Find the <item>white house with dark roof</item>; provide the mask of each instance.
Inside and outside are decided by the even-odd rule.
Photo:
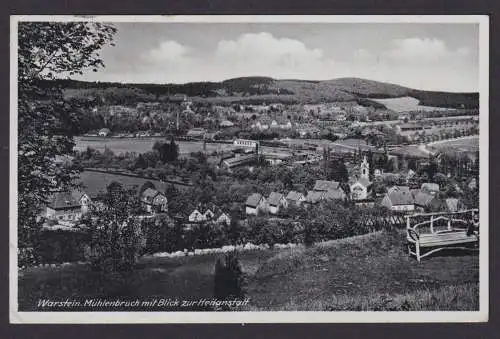
[[[99,130],[98,135],[102,137],[106,137],[109,136],[111,132],[110,129],[106,128],[103,128]]]
[[[414,200],[412,195],[408,186],[394,186],[389,188],[386,194],[382,200],[380,205],[384,206],[393,211],[402,212],[412,211],[415,209]]]
[[[285,208],[289,205],[284,195],[280,193],[275,192],[271,192],[267,200],[268,209],[271,214],[277,214],[281,208]]]
[[[220,122],[219,126],[222,128],[229,128],[234,126],[234,123],[228,120],[222,120],[224,121]]]
[[[90,208],[92,201],[89,195],[88,195],[84,192],[80,190],[72,190],[71,192],[72,198],[80,204],[82,214],[84,214],[88,212]]]
[[[47,201],[45,217],[48,219],[53,220],[75,222],[81,219],[82,211],[80,203],[73,196],[70,191],[63,191],[61,192],[56,192],[51,195]]]
[[[265,197],[258,193],[252,193],[247,199],[245,205],[245,210],[247,215],[257,215],[259,211],[267,211],[268,209],[267,201]]]
[[[440,189],[438,184],[436,183],[422,183],[421,188],[421,190],[425,191],[431,194],[435,194],[439,192]]]
[[[142,192],[140,199],[141,203],[143,207],[148,213],[161,212],[166,212],[168,209],[168,200],[166,196],[155,189],[148,188]]]
[[[350,184],[350,193],[351,199],[356,201],[360,200],[364,200],[368,199],[370,191],[372,184],[369,180],[362,178],[361,178],[354,181]]]

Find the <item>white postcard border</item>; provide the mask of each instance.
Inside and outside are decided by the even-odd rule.
[[[23,16],[11,16],[10,67],[10,145],[9,230],[9,261],[10,265],[9,278],[10,291],[9,296],[10,323],[391,323],[484,322],[488,320],[489,298],[489,153],[489,17],[485,15],[354,15],[340,15],[336,16],[324,15],[299,15],[277,16],[251,15],[149,16],[41,16],[21,15]],[[371,312],[312,312],[292,311],[270,312],[266,311],[254,312],[18,312],[17,229],[17,42],[17,24],[21,21],[89,21],[112,22],[199,23],[384,23],[479,23],[479,29],[480,125],[480,234],[480,279],[479,284],[480,296],[479,311]]]

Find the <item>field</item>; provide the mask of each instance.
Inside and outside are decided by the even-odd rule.
[[[479,136],[471,136],[473,137],[468,137],[451,140],[447,140],[438,142],[430,143],[429,147],[434,149],[441,150],[447,149],[452,150],[463,152],[473,153],[479,151]]]
[[[343,310],[477,310],[479,301],[478,283],[479,275],[477,253],[463,252],[445,252],[440,256],[432,256],[419,263],[413,258],[407,257],[404,233],[383,231],[371,234],[317,244],[309,248],[299,247],[291,249],[244,252],[239,255],[242,268],[246,278],[246,296],[250,299],[249,306],[238,310],[315,310],[320,311]],[[51,298],[55,300],[104,296],[115,299],[125,295],[135,298],[176,298],[190,300],[213,297],[213,278],[214,266],[217,255],[201,255],[178,258],[143,258],[131,274],[117,277],[90,272],[83,264],[57,268],[30,268],[21,272],[19,280],[19,305],[21,311],[36,310],[39,298]],[[155,308],[154,311],[170,311],[193,310],[174,308]]]
[[[140,154],[151,151],[153,146],[156,141],[164,141],[164,138],[113,138],[91,137],[76,137],[74,150],[78,151],[82,151],[89,147],[93,148],[100,151],[104,151],[105,147],[109,148],[111,150],[116,154],[125,153],[127,152]],[[179,150],[181,154],[188,154],[191,152],[203,151],[203,141],[175,141],[179,146]],[[207,143],[206,146],[207,152],[220,151],[228,150],[233,147],[231,144]]]
[[[419,111],[429,111],[446,110],[450,110],[446,108],[435,107],[419,105],[420,100],[412,97],[405,97],[385,99],[370,99],[386,106],[390,110],[397,112]]]

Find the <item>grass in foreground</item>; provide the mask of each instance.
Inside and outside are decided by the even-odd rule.
[[[478,292],[479,270],[478,255],[465,252],[450,253],[426,258],[420,263],[406,254],[404,234],[399,232],[378,232],[370,234],[318,244],[309,248],[301,247],[292,249],[243,252],[238,256],[247,282],[245,288],[251,304],[243,310],[304,310],[327,311],[350,310],[478,310]],[[175,298],[189,300],[213,297],[214,266],[217,255],[198,256],[177,258],[143,258],[131,274],[124,276],[105,276],[90,272],[85,265],[56,268],[34,268],[23,271],[19,279],[19,306],[21,311],[40,310],[37,305],[39,299],[48,298],[62,300],[76,298],[138,298],[142,300],[158,298]],[[169,311],[188,311],[194,308],[149,308],[140,310]],[[69,311],[75,311],[80,309],[62,309]],[[101,309],[85,309],[96,311]]]
[[[309,248],[305,248],[281,253],[268,260],[250,280],[248,290],[254,309],[269,310],[425,310],[471,310],[478,309],[478,285],[479,278],[478,255],[465,252],[443,252],[444,256],[429,257],[420,263],[406,254],[404,234],[397,232],[381,232],[326,243]]]

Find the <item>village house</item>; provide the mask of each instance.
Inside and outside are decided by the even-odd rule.
[[[252,154],[240,155],[235,155],[235,156],[222,159],[220,166],[225,169],[230,170],[236,167],[254,164],[257,160],[257,156],[256,154]]]
[[[289,206],[292,205],[300,206],[302,203],[306,201],[306,197],[301,193],[296,191],[291,191],[287,194],[286,199],[287,201]]]
[[[310,124],[302,124],[298,125],[298,123],[295,127],[296,131],[299,135],[300,138],[313,137],[317,136],[321,133],[320,129]]]
[[[277,117],[271,121],[270,128],[275,129],[291,129],[293,126],[291,121],[290,120],[283,117]]]
[[[338,114],[335,116],[335,120],[341,122],[343,122],[347,120],[346,115],[344,114]]]
[[[165,195],[161,193],[157,190],[152,188],[146,188],[142,193],[140,199],[142,205],[145,210],[149,213],[162,212],[166,212],[168,209],[168,201]]]
[[[277,214],[281,208],[286,208],[288,205],[287,201],[284,195],[280,193],[275,192],[271,192],[267,200],[268,208],[269,212],[272,214]]]
[[[234,126],[234,123],[228,120],[222,120],[224,121],[220,122],[219,126],[222,128],[229,128]]]
[[[425,191],[431,194],[435,194],[439,192],[439,185],[435,183],[423,183],[421,186],[421,190]]]
[[[265,115],[261,116],[253,123],[252,122],[251,128],[260,130],[260,131],[269,129],[271,124],[272,120],[269,116]]]
[[[346,197],[344,190],[340,187],[340,183],[335,181],[317,180],[313,189],[314,192],[322,192],[321,199],[339,199],[344,200]],[[316,195],[312,195],[311,197],[316,197]]]
[[[471,190],[473,190],[477,188],[477,181],[474,177],[468,184],[468,188]]]
[[[80,204],[81,208],[82,215],[87,213],[89,211],[92,201],[88,194],[82,191],[78,190],[73,190],[72,189],[71,194],[74,200],[78,202]]]
[[[447,198],[449,199],[445,199],[444,204],[445,210],[448,212],[457,212],[465,209],[463,202],[458,199],[454,198]]]
[[[319,192],[325,192],[331,190],[336,190],[341,189],[340,187],[340,183],[335,181],[321,180],[316,180],[313,190]]]
[[[222,211],[221,209],[214,205],[202,205],[200,204],[189,213],[188,217],[188,221],[193,223],[208,222],[219,224],[226,223],[224,224],[230,225],[231,219],[228,214]]]
[[[428,212],[439,211],[442,206],[442,201],[434,194],[422,189],[413,190],[412,194],[414,199],[415,210],[423,212]]]
[[[339,189],[335,190],[330,190],[323,192],[322,198],[324,199],[322,200],[344,200],[346,199],[346,195],[343,189]]]
[[[350,191],[351,199],[355,201],[364,200],[368,199],[370,194],[371,190],[372,183],[368,180],[364,178],[362,178],[355,180],[350,186]]]
[[[110,105],[112,106],[108,106],[108,112],[110,116],[121,118],[128,117],[135,117],[139,114],[137,108],[120,105]]]
[[[247,199],[245,205],[245,210],[247,215],[256,215],[260,212],[258,211],[262,211],[264,212],[268,210],[267,202],[265,197],[258,193],[252,193]]]
[[[392,211],[399,212],[406,212],[415,210],[414,200],[412,195],[408,186],[394,186],[389,188],[386,194],[382,200],[381,205],[387,208]]]
[[[187,132],[186,136],[193,138],[202,139],[205,135],[207,131],[203,128],[192,128]]]
[[[106,128],[103,128],[99,130],[98,135],[101,137],[106,137],[110,135],[111,133],[110,129]]]
[[[316,204],[320,202],[323,198],[324,191],[309,191],[307,192],[306,201],[307,203],[313,205],[311,204]]]
[[[82,215],[82,211],[81,207],[80,202],[75,199],[69,191],[62,191],[60,192],[56,192],[51,195],[47,201],[45,217],[50,220],[72,222],[76,222],[81,219]]]

